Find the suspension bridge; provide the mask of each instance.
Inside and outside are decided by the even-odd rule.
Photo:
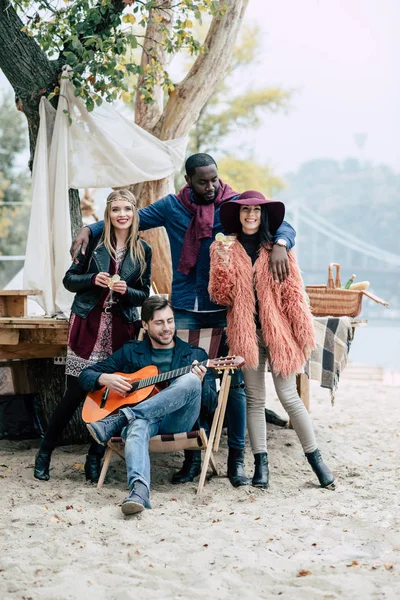
[[[343,286],[352,274],[356,274],[356,281],[367,280],[371,282],[371,290],[388,301],[391,308],[390,312],[386,311],[370,302],[364,302],[363,314],[369,318],[400,318],[400,256],[356,237],[347,231],[339,228],[326,219],[303,205],[286,203],[286,220],[291,223],[297,232],[296,243],[296,252],[306,285],[326,283],[328,263],[340,263],[342,284]]]

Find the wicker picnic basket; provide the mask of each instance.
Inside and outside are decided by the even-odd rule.
[[[326,285],[314,285],[306,286],[306,291],[309,298],[311,311],[314,316],[343,316],[356,317],[361,313],[363,296],[365,295],[376,302],[388,307],[388,303],[369,292],[364,290],[357,290],[343,289],[341,286],[340,269],[340,265],[336,263],[330,263],[328,269],[328,280]],[[336,278],[333,277],[333,267],[336,267]]]

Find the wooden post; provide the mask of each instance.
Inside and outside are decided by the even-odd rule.
[[[297,391],[307,410],[309,413],[310,403],[309,378],[305,373],[298,373],[296,376],[296,383]],[[289,429],[294,429],[291,422],[289,419]]]
[[[22,317],[27,316],[27,299],[28,295],[37,295],[41,292],[37,290],[0,290],[0,317]]]
[[[304,373],[300,373],[296,375],[296,381],[297,391],[305,406],[308,412],[310,405],[310,399],[309,380],[308,376]]]

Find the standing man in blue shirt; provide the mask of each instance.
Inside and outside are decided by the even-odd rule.
[[[187,184],[176,194],[170,194],[138,211],[140,220],[139,229],[144,230],[164,226],[170,242],[173,275],[171,300],[175,313],[176,329],[198,330],[204,328],[221,328],[226,326],[226,309],[211,302],[208,292],[210,262],[209,249],[217,233],[222,232],[220,217],[220,205],[240,195],[219,179],[216,162],[209,154],[198,153],[189,157],[185,164]],[[244,455],[246,420],[246,400],[241,373],[236,373],[233,379],[227,406],[228,442],[229,449],[228,464],[228,476],[233,486],[248,485],[250,481],[244,472]],[[273,277],[277,281],[284,282],[289,272],[287,252],[294,245],[295,231],[285,220],[276,232],[270,262]],[[201,471],[201,451],[187,451],[182,469],[173,476],[173,483],[184,483],[193,480]],[[104,223],[100,221],[82,229],[74,241],[71,250],[74,260],[80,247],[84,253],[91,235],[100,236]]]

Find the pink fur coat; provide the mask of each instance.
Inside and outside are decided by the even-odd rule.
[[[262,247],[254,265],[239,241],[235,241],[231,248],[228,265],[224,263],[217,250],[219,244],[215,241],[211,246],[211,264],[209,290],[211,298],[220,305],[228,307],[227,322],[227,332],[229,347],[232,354],[243,356],[247,368],[256,368],[259,363],[258,347],[254,317],[256,297],[256,291],[259,307],[259,317],[265,341],[268,345],[274,373],[279,374],[286,378],[295,373],[304,365],[315,345],[315,339],[311,313],[305,298],[302,279],[294,253],[289,250],[290,275],[283,285],[274,281],[269,269],[270,252]]]

